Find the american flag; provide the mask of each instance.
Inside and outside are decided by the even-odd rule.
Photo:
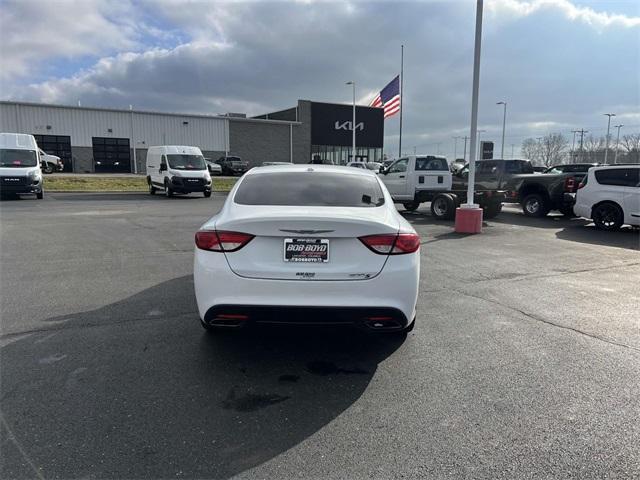
[[[371,107],[377,107],[384,108],[384,119],[397,113],[400,109],[400,79],[398,74],[387,86],[385,86],[369,105]]]

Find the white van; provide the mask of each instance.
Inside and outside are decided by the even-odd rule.
[[[13,133],[0,133],[0,196],[4,197],[23,193],[35,194],[38,199],[42,199],[44,195],[42,171],[40,165],[40,153],[35,139],[32,135]]]
[[[166,196],[170,197],[177,193],[185,194],[193,192],[203,192],[205,197],[210,197],[212,186],[211,178],[201,151],[198,147],[186,146],[153,146],[148,149],[146,160],[147,181],[149,188],[149,193],[153,195],[158,190],[163,190]]]

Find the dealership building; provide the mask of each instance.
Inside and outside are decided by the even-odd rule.
[[[162,145],[186,145],[199,147],[207,158],[215,160],[222,156],[238,156],[253,166],[268,162],[308,163],[316,156],[328,163],[343,164],[351,160],[352,122],[352,106],[315,102],[300,99],[295,107],[250,118],[243,114],[204,115],[59,105],[6,101],[0,101],[0,132],[26,133],[34,135],[41,149],[62,159],[65,172],[90,173],[145,173],[146,152],[149,146]],[[382,109],[358,106],[356,110],[356,161],[379,161],[382,157],[384,122]]]

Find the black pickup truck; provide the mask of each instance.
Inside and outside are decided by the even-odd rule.
[[[518,159],[508,160],[493,159],[476,161],[476,170],[475,187],[477,191],[485,191],[504,192],[504,203],[520,203],[526,216],[541,217],[546,215],[552,210],[558,210],[567,215],[573,215],[572,204],[572,197],[567,195],[575,192],[580,181],[586,174],[582,172],[560,173],[547,173],[543,174],[535,173],[531,161]],[[453,176],[453,191],[466,188],[468,175],[468,165]]]
[[[566,216],[573,216],[573,198],[571,194],[575,193],[581,180],[586,174],[582,172],[572,172],[570,173],[552,173],[515,175],[506,183],[505,188],[507,190],[505,203],[519,203],[525,215],[532,217],[544,217],[552,210],[557,210]]]

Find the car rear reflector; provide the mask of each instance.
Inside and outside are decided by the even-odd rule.
[[[199,249],[217,252],[233,252],[239,250],[252,240],[255,236],[246,233],[223,231],[198,231],[195,236],[195,241],[196,245]]]
[[[396,255],[412,253],[418,250],[420,246],[420,239],[417,234],[409,233],[403,233],[399,234],[391,234],[371,235],[358,238],[362,243],[375,253],[380,254]]]

